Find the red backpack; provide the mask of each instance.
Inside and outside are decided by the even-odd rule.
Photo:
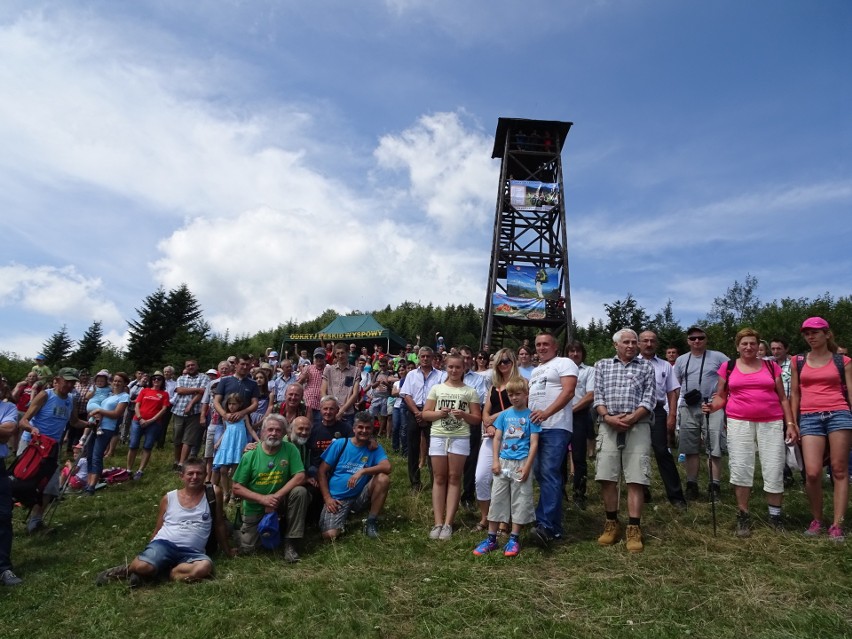
[[[27,447],[24,451],[14,462],[11,469],[13,477],[19,480],[23,481],[35,479],[42,467],[43,462],[50,456],[57,442],[51,438],[41,434],[39,435],[33,435]]]

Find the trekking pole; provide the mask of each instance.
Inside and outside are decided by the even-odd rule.
[[[714,537],[717,537],[717,523],[715,497],[715,491],[713,487],[712,468],[712,445],[710,435],[710,424],[709,413],[705,413],[706,435],[706,443],[708,459],[708,469],[711,504],[711,509]]]

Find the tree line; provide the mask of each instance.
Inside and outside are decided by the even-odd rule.
[[[279,351],[286,334],[295,333],[317,333],[340,314],[329,308],[314,319],[303,322],[290,320],[271,329],[248,334],[215,333],[205,320],[201,305],[186,285],[167,291],[161,287],[146,297],[135,311],[136,318],[128,321],[128,345],[125,351],[104,340],[101,321],[95,321],[75,343],[64,325],[44,342],[42,351],[52,369],[64,366],[94,370],[151,370],[172,362],[178,369],[188,357],[198,359],[204,367],[212,366],[229,355],[238,353],[263,354],[268,347]],[[743,282],[736,281],[721,295],[715,298],[708,313],[697,323],[707,332],[711,348],[735,356],[734,336],[742,326],[752,326],[767,340],[781,338],[789,342],[791,352],[803,352],[806,346],[799,333],[801,322],[809,316],[818,315],[828,320],[840,344],[852,336],[852,296],[834,297],[828,292],[814,299],[789,298],[763,303],[757,295],[758,279],[749,274]],[[379,323],[413,342],[419,334],[423,345],[434,345],[436,331],[440,332],[448,345],[464,343],[476,348],[481,344],[483,311],[472,304],[438,306],[406,301],[395,307],[388,306],[370,312]],[[686,352],[685,327],[674,315],[672,300],[652,316],[629,292],[625,299],[604,304],[605,317],[591,319],[585,327],[573,322],[572,335],[586,345],[589,363],[613,354],[611,337],[619,328],[652,329],[658,334],[661,347],[675,346],[682,352]],[[33,363],[10,353],[0,353],[0,369],[13,381],[21,380]],[[531,326],[529,332],[517,335],[518,341],[507,346],[517,347],[523,338],[533,339],[537,330]],[[348,315],[360,315],[363,311],[355,310]]]

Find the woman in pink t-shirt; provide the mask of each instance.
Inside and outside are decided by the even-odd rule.
[[[730,362],[723,363],[718,370],[719,379],[717,391],[711,404],[704,407],[706,413],[725,408],[727,420],[727,435],[730,476],[739,508],[736,533],[739,538],[751,536],[749,499],[754,477],[755,452],[759,451],[763,480],[769,511],[769,519],[776,531],[783,532],[782,506],[783,500],[783,471],[786,460],[785,440],[789,442],[798,439],[798,430],[783,386],[780,367],[773,361],[764,360],[758,356],[760,337],[755,329],[745,328],[736,333],[735,343],[739,356],[729,371]]]
[[[819,317],[810,317],[802,324],[801,333],[811,349],[809,353],[795,357],[791,369],[791,402],[794,415],[798,416],[806,478],[806,491],[810,503],[813,520],[804,535],[811,537],[819,536],[823,530],[823,493],[822,482],[825,448],[828,440],[833,486],[834,519],[828,530],[828,537],[835,541],[844,541],[844,535],[841,525],[846,512],[848,493],[848,461],[852,439],[852,414],[849,409],[849,390],[852,386],[852,368],[849,357],[836,355],[837,348],[827,321]]]

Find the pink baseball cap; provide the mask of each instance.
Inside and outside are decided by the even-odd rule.
[[[800,331],[807,329],[829,330],[829,325],[827,321],[820,317],[810,317],[805,320],[802,325]]]

